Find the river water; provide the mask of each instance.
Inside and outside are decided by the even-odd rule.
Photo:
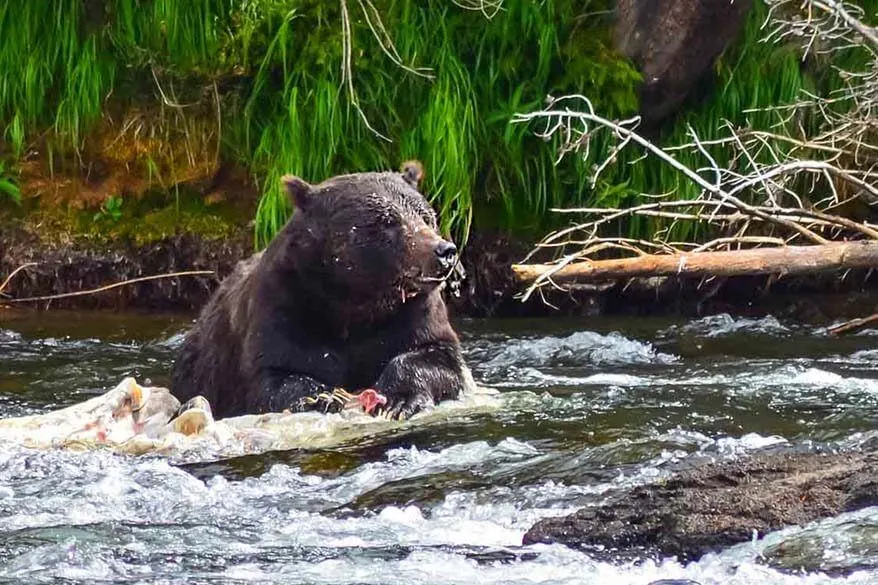
[[[466,352],[478,382],[502,390],[501,407],[402,436],[393,435],[337,450],[272,453],[227,461],[174,465],[161,457],[27,450],[0,444],[0,583],[210,583],[393,584],[643,584],[662,579],[689,579],[701,584],[759,584],[878,583],[878,509],[867,509],[808,526],[791,528],[683,566],[674,559],[607,560],[556,545],[520,546],[523,533],[539,518],[568,513],[632,486],[666,478],[669,463],[705,453],[723,459],[781,441],[846,448],[875,445],[874,424],[878,410],[878,331],[831,339],[824,329],[768,319],[743,319],[720,315],[692,321],[572,319],[459,323]],[[103,393],[127,376],[164,385],[188,318],[82,313],[0,315],[0,418],[47,411]]]

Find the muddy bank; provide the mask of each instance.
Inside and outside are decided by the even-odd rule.
[[[764,277],[745,277],[704,282],[699,279],[651,278],[601,283],[578,287],[570,291],[547,290],[543,298],[538,295],[523,304],[517,297],[523,288],[515,281],[510,265],[524,258],[530,245],[501,235],[474,234],[464,250],[463,261],[467,276],[457,297],[450,298],[450,307],[456,315],[476,317],[527,317],[563,314],[572,315],[625,314],[629,315],[672,314],[692,316],[723,312],[752,316],[768,314],[812,322],[822,322],[871,314],[878,305],[878,279],[869,273],[853,271],[843,276],[828,274],[777,280]],[[137,283],[90,295],[18,305],[36,308],[121,309],[188,311],[197,310],[238,261],[254,251],[251,228],[242,226],[230,236],[222,239],[182,233],[143,245],[126,240],[107,244],[80,237],[50,241],[16,224],[0,225],[0,283],[17,268],[28,263],[36,264],[16,274],[4,289],[0,301],[86,290],[140,277],[183,271],[210,270],[212,275],[177,277]]]
[[[696,560],[704,555],[790,525],[799,525],[878,504],[878,453],[829,454],[793,452],[765,452],[734,461],[697,463],[664,482],[638,487],[595,507],[584,508],[569,516],[541,520],[525,534],[524,543],[560,543],[573,547],[610,554],[642,554],[677,557],[684,561]]]
[[[13,306],[46,309],[129,309],[194,311],[201,307],[219,283],[252,248],[252,236],[243,233],[233,238],[212,240],[189,234],[181,234],[144,245],[122,242],[109,246],[76,239],[67,242],[49,243],[24,230],[7,226],[0,233],[0,283],[16,268],[29,263],[35,264],[19,272],[11,279],[0,297],[0,305],[9,300],[52,295],[94,289],[114,283],[147,276],[184,271],[207,270],[214,274],[160,279],[123,286],[104,292],[62,299],[16,304]]]

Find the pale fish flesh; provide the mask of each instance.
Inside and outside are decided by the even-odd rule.
[[[431,410],[417,414],[408,420],[396,421],[366,414],[356,403],[336,413],[307,412],[248,415],[214,420],[208,401],[200,396],[188,402],[183,409],[177,399],[166,388],[142,386],[129,376],[107,393],[59,410],[42,414],[0,420],[0,445],[14,444],[37,449],[105,449],[128,454],[157,454],[184,461],[206,461],[277,450],[334,448],[386,432],[403,433],[409,430],[497,409],[499,402],[496,391],[475,386],[459,400],[445,402]]]

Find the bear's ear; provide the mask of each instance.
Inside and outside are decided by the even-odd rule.
[[[294,207],[304,211],[307,208],[312,197],[312,186],[304,180],[292,175],[284,175],[281,180],[291,202]]]
[[[402,168],[402,178],[414,188],[419,190],[419,186],[424,177],[424,168],[422,162],[415,160],[410,160],[403,163]]]

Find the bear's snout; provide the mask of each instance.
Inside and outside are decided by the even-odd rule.
[[[434,245],[434,251],[439,261],[440,265],[446,268],[450,268],[456,262],[457,252],[457,248],[454,243],[443,239]]]
[[[438,235],[435,230],[427,226],[422,226],[415,234],[411,250],[413,262],[412,266],[418,273],[418,279],[422,282],[443,282],[458,261],[458,251],[456,245]]]

